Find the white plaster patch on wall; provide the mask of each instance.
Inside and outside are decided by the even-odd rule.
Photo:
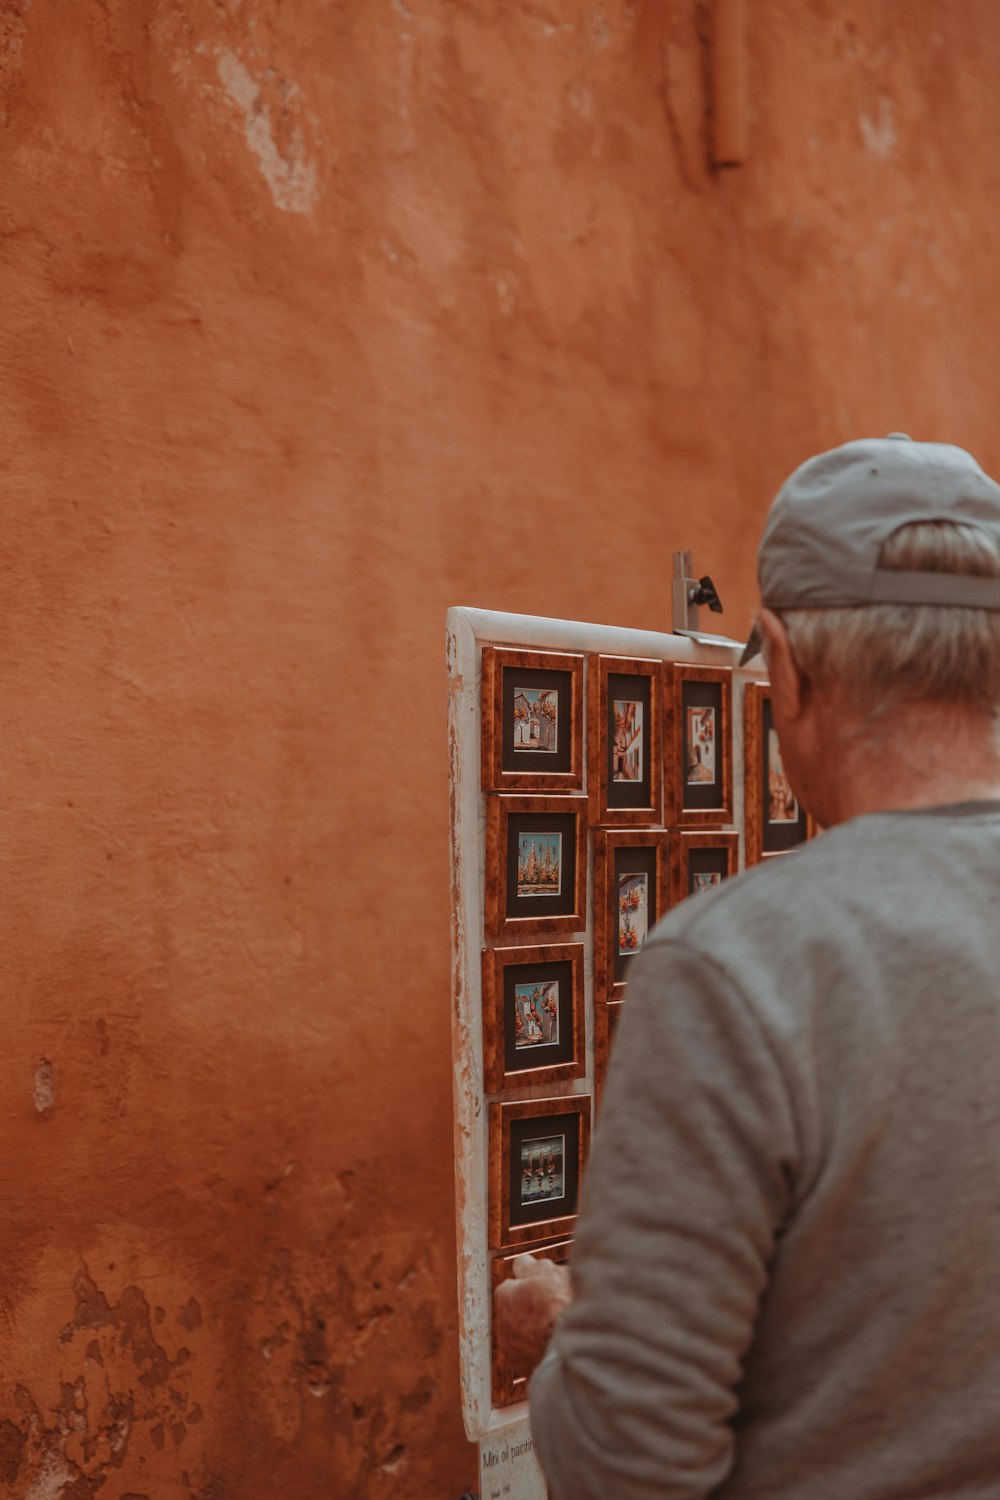
[[[575,112],[585,119],[590,120],[594,117],[594,102],[593,93],[589,86],[583,83],[579,79],[575,79],[571,84],[568,91],[568,101]]]
[[[400,115],[404,128],[402,146],[405,151],[414,148],[416,138],[412,108],[414,87],[415,59],[414,37],[412,31],[401,31],[399,43]]]
[[[30,1488],[25,1495],[25,1500],[59,1500],[65,1489],[73,1481],[74,1473],[61,1453],[50,1451],[46,1455],[41,1468]]]
[[[862,137],[869,152],[881,160],[886,160],[891,156],[897,140],[891,99],[883,96],[879,101],[877,119],[873,119],[865,113],[861,113],[859,121]]]
[[[514,311],[516,303],[517,279],[512,275],[501,274],[496,277],[497,295],[501,311],[505,317],[511,317]]]
[[[295,126],[286,153],[282,154],[274,139],[270,110],[261,97],[262,87],[241,60],[233,52],[223,51],[217,56],[218,75],[229,99],[243,113],[246,142],[257,158],[276,207],[284,211],[303,214],[311,212],[319,195],[316,166],[308,160],[300,128]]]
[[[52,1108],[55,1102],[54,1087],[54,1072],[52,1064],[48,1059],[43,1058],[37,1064],[34,1075],[33,1099],[36,1110],[40,1113]]]
[[[600,50],[606,47],[610,41],[611,35],[606,19],[601,12],[595,12],[590,20],[589,31],[589,40],[594,48]]]

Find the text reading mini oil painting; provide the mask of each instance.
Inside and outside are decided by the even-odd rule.
[[[686,780],[689,785],[715,782],[717,777],[716,762],[716,709],[711,706],[688,707],[686,714]]]
[[[517,898],[560,895],[562,888],[562,833],[520,833],[518,837],[518,851]]]
[[[557,1136],[523,1141],[521,1145],[521,1204],[524,1205],[559,1199],[565,1197],[565,1136]]]
[[[618,782],[642,781],[643,776],[643,703],[639,701],[614,699],[613,703],[614,725],[613,770],[613,781]]]
[[[513,748],[515,752],[546,752],[555,754],[558,749],[558,693],[552,689],[515,687],[513,703]]]
[[[646,937],[648,921],[648,875],[644,873],[630,873],[619,876],[618,956],[627,956],[636,953]]]
[[[514,1014],[515,1046],[516,1050],[554,1045],[559,1044],[559,981],[536,983],[519,983],[514,985]]]

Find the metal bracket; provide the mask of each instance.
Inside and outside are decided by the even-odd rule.
[[[700,579],[694,577],[693,553],[686,551],[673,553],[672,606],[672,629],[675,634],[687,635],[702,643],[728,645],[738,644],[727,637],[703,632],[699,627],[699,607],[704,605],[714,613],[723,613],[723,607],[716,588],[708,574]]]

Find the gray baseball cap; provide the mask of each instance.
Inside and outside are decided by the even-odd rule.
[[[885,438],[853,441],[807,460],[785,482],[771,506],[757,554],[761,604],[773,610],[850,607],[882,603],[924,604],[1000,610],[1000,578],[879,568],[881,545],[899,528],[910,523],[942,521],[972,524],[1000,539],[1000,485],[987,476],[967,451],[948,444],[916,442],[897,432]],[[742,666],[761,650],[761,629],[755,624],[741,658]]]

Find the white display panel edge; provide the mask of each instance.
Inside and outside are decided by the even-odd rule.
[[[463,1419],[470,1442],[525,1420],[525,1403],[499,1410],[492,1408],[490,1368],[490,1259],[487,1247],[488,1112],[484,1106],[481,997],[486,802],[480,790],[481,661],[483,644],[518,646],[534,649],[632,656],[736,668],[741,645],[709,645],[684,636],[456,606],[447,612],[448,714],[451,813],[452,1023],[460,1357]],[[743,829],[742,685],[748,680],[765,679],[761,662],[734,673],[733,722],[734,819],[736,828]],[[593,1091],[592,935],[588,933],[586,951],[587,1078],[572,1084],[572,1093]],[[552,1090],[542,1085],[533,1091],[542,1096]],[[744,864],[741,832],[740,869]]]

